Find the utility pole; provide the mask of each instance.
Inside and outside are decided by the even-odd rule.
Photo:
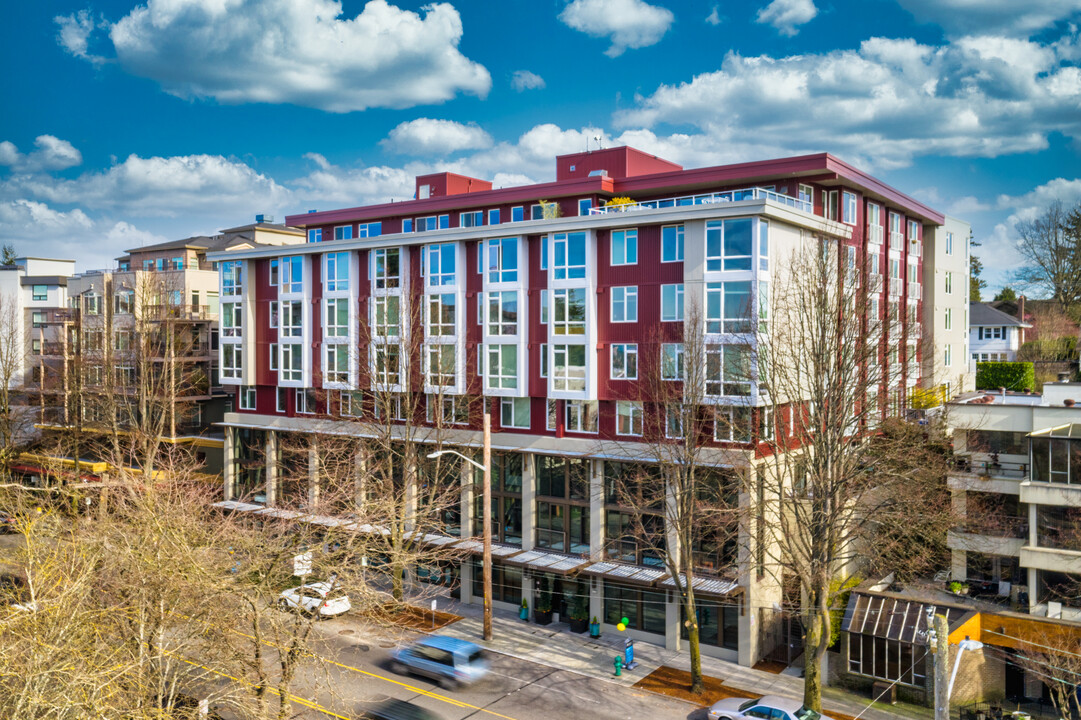
[[[934,688],[935,720],[949,720],[950,715],[949,706],[950,679],[949,674],[949,630],[946,616],[942,614],[933,614],[933,629],[930,634],[930,644],[933,655],[934,671]],[[928,608],[929,616],[934,612],[934,608]]]
[[[492,568],[491,483],[491,417],[486,399],[485,401],[483,424],[483,453],[482,462],[484,467],[483,474],[483,556],[482,565],[483,587],[483,637],[485,641],[491,641],[493,637],[492,626]]]

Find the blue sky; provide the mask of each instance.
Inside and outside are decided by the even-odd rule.
[[[446,169],[483,177],[503,186],[552,179],[555,154],[584,150],[599,135],[605,145],[630,144],[691,167],[829,150],[946,213],[971,221],[992,286],[1001,285],[1017,262],[1015,225],[1057,199],[1072,205],[1081,201],[1081,9],[1076,0],[895,0],[758,0],[740,3],[684,0],[515,0],[438,3],[308,0],[59,0],[8,4],[0,38],[0,87],[8,101],[0,119],[0,240],[13,242],[21,253],[76,258],[83,269],[105,266],[124,249],[243,224],[260,211],[276,215],[407,198],[416,174]]]

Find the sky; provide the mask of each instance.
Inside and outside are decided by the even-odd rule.
[[[258,212],[275,216],[410,198],[416,174],[448,170],[492,180],[497,187],[554,180],[555,155],[627,143],[690,168],[828,151],[947,214],[970,222],[992,291],[1009,281],[1018,264],[1016,227],[1057,200],[1069,206],[1081,203],[1081,6],[1078,0],[647,0],[460,0],[432,3],[378,0],[48,0],[6,4],[0,34],[0,203],[0,242],[12,242],[20,254],[76,259],[80,270],[108,267],[127,249],[250,223]]]

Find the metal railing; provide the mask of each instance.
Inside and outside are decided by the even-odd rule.
[[[674,207],[733,202],[766,199],[810,213],[814,212],[811,202],[759,187],[740,189],[711,193],[676,197],[591,208],[589,214],[607,214],[615,212],[627,212]]]
[[[881,245],[883,241],[883,229],[880,225],[867,224],[867,234],[868,242],[871,243]]]
[[[918,300],[922,299],[922,283],[910,281],[908,284],[908,298]]]
[[[1018,539],[1028,539],[1029,525],[1027,519],[1013,516],[991,514],[966,520],[954,527],[955,531],[969,534]]]
[[[145,306],[145,318],[171,318],[193,320],[207,320],[212,318],[209,305],[175,304],[158,304]]]
[[[891,277],[889,280],[889,296],[899,297],[902,293],[902,282],[900,278]]]
[[[898,231],[890,231],[890,249],[897,250],[904,250],[904,238],[902,233]]]
[[[957,471],[989,477],[999,477],[1015,479],[1028,479],[1028,463],[1005,462],[993,460],[975,461],[968,457],[962,456],[955,459],[955,467]]]

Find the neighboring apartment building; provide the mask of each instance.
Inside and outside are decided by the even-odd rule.
[[[931,261],[923,263],[924,304],[922,336],[925,349],[922,370],[926,386],[940,389],[939,395],[947,399],[961,393],[974,389],[974,371],[967,361],[969,354],[969,278],[971,229],[967,223],[947,216],[943,224],[935,226],[925,233],[924,250]]]
[[[923,250],[947,220],[942,215],[828,154],[688,170],[628,147],[558,156],[555,182],[499,190],[482,180],[445,173],[418,177],[415,200],[292,216],[286,222],[308,233],[304,246],[213,253],[221,265],[221,376],[239,395],[237,411],[226,414],[225,499],[317,509],[318,458],[311,454],[307,487],[279,483],[282,438],[314,433],[358,435],[358,422],[377,422],[366,390],[403,385],[405,373],[417,373],[428,395],[427,422],[439,416],[453,427],[456,446],[473,451],[481,445],[476,397],[492,398],[495,459],[515,481],[500,484],[496,604],[534,607],[539,578],[589,595],[589,612],[610,629],[626,615],[631,636],[677,648],[681,640],[678,600],[658,559],[626,548],[623,516],[642,512],[605,492],[606,482],[649,453],[643,425],[645,387],[640,369],[656,358],[678,381],[685,316],[704,319],[707,400],[735,423],[718,423],[709,439],[719,473],[752,473],[765,464],[757,439],[775,431],[773,411],[754,379],[751,325],[770,316],[770,280],[778,265],[816,238],[834,238],[839,262],[873,289],[872,311],[900,321],[884,342],[882,360],[899,371],[897,385],[881,388],[879,396],[900,404],[921,378],[921,353],[964,352],[963,340],[935,339],[946,345],[922,347],[920,328],[930,328],[921,282],[938,257]],[[702,588],[697,592],[704,652],[750,665],[789,641],[766,629],[781,592],[751,565],[756,553],[700,544],[693,547]],[[936,306],[963,322],[968,261],[957,264],[957,294],[945,294]],[[447,533],[469,535],[476,526],[471,491],[464,485],[460,512]],[[476,598],[479,571],[474,559],[457,568],[465,601]],[[407,337],[423,336],[423,350],[412,358]],[[629,205],[605,206],[615,197],[634,198]],[[409,307],[424,307],[422,315],[409,319]],[[753,542],[743,531],[740,548]]]
[[[168,444],[192,445],[206,475],[221,475],[223,439],[213,423],[220,422],[233,401],[218,379],[219,282],[217,264],[207,259],[207,253],[232,248],[251,248],[302,241],[303,233],[266,222],[224,230],[220,235],[195,237],[128,250],[118,259],[116,270],[91,270],[67,279],[67,309],[57,310],[41,324],[55,339],[44,347],[39,359],[46,433],[40,451],[48,454],[50,441],[78,429],[86,435],[79,452],[82,459],[101,461],[105,451],[95,447],[94,438],[113,427],[157,427],[153,420],[139,415],[162,413],[161,434]],[[43,470],[30,464],[25,471]]]
[[[972,362],[1011,362],[1016,360],[1018,350],[1023,342],[1024,330],[1033,326],[986,303],[974,302],[970,304],[970,336],[971,358]]]

